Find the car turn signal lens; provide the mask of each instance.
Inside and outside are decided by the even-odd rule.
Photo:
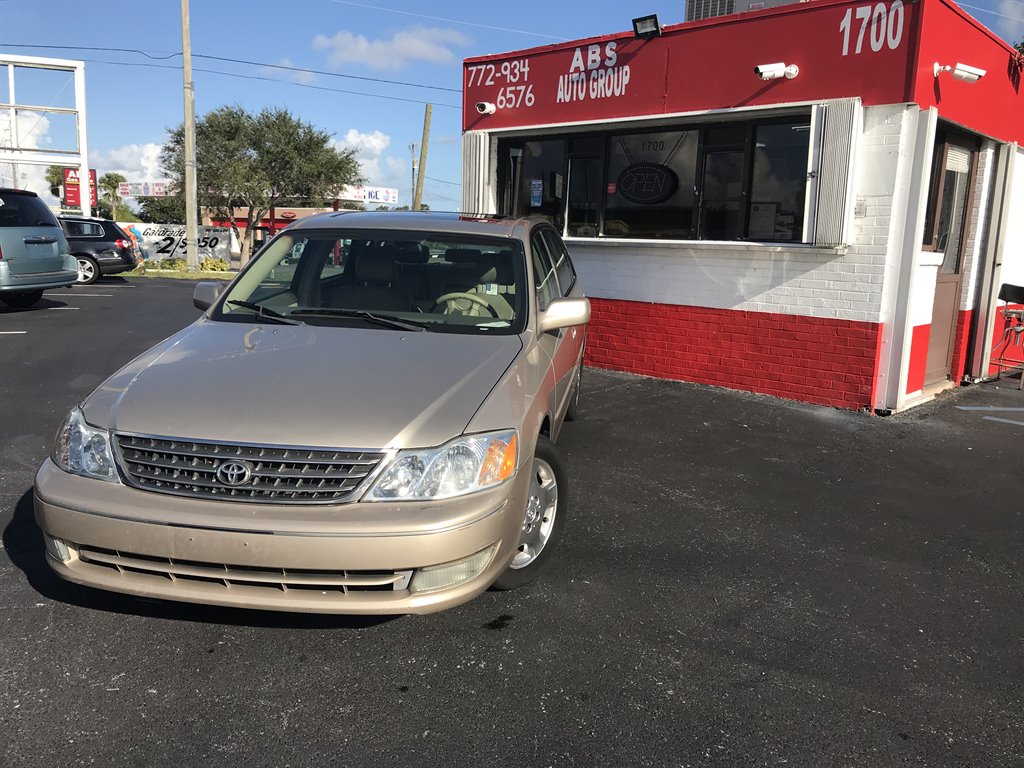
[[[479,475],[479,485],[483,487],[499,483],[512,476],[515,471],[517,454],[517,436],[513,433],[507,442],[499,439],[492,440],[488,446]]]

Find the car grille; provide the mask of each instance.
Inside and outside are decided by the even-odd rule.
[[[305,569],[270,568],[199,562],[173,558],[158,557],[78,544],[76,549],[79,560],[89,565],[114,571],[126,577],[148,576],[172,582],[197,582],[228,588],[270,589],[277,591],[327,592],[340,595],[352,592],[385,591],[400,591],[408,588],[413,571],[324,571]]]
[[[116,435],[116,441],[121,467],[128,483],[140,489],[184,496],[264,503],[335,503],[349,500],[367,477],[379,466],[385,455],[380,452],[348,451],[224,444],[124,435]]]

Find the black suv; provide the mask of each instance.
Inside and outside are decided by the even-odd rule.
[[[98,218],[90,218],[59,216],[59,220],[66,234],[71,253],[78,262],[78,284],[92,284],[102,275],[107,275],[133,270],[137,262],[135,249],[131,238],[112,221]]]

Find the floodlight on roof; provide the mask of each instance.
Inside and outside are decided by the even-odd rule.
[[[635,18],[632,21],[634,37],[638,39],[647,40],[660,36],[662,32],[662,27],[658,19],[657,13],[651,15]]]

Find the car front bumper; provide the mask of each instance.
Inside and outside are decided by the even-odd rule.
[[[294,505],[263,505],[195,499],[145,491],[65,473],[47,459],[36,475],[35,516],[47,539],[47,562],[59,576],[78,584],[146,597],[236,607],[330,614],[385,614],[430,613],[460,604],[482,593],[506,569],[518,545],[529,486],[529,472],[521,472],[499,488],[444,502],[356,503],[332,506]],[[434,591],[414,592],[421,570],[463,560],[488,550],[464,581]]]

